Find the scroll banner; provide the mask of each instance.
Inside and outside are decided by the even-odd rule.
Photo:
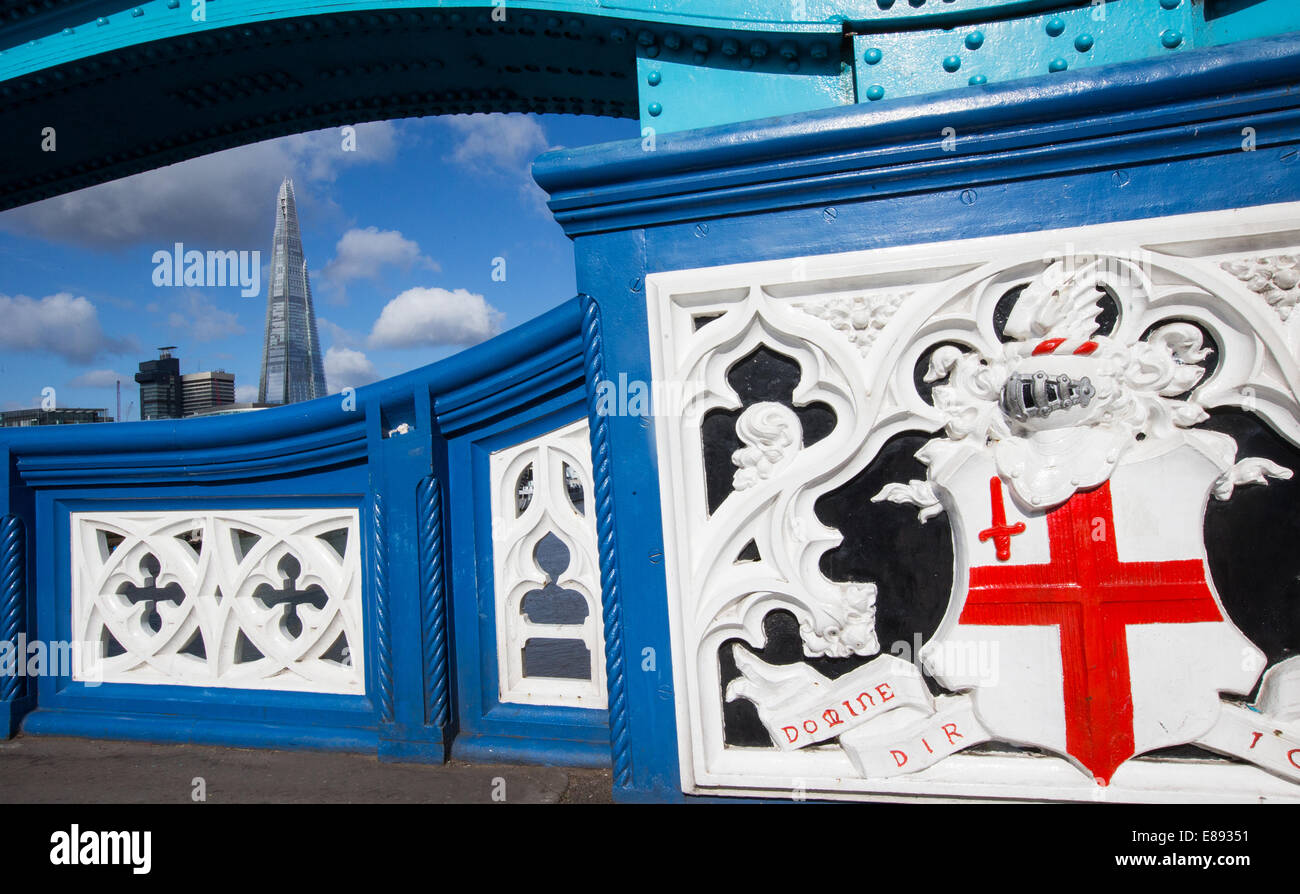
[[[971,697],[966,694],[932,696],[914,665],[890,655],[881,656],[832,681],[806,664],[769,665],[737,645],[732,653],[741,675],[727,686],[727,701],[744,698],[753,702],[771,738],[782,751],[792,751],[836,738],[863,778],[887,778],[925,770],[960,750],[994,739],[976,715]],[[1193,744],[1250,762],[1285,779],[1300,783],[1300,659],[1299,655],[1275,666],[1265,675],[1254,707],[1223,701],[1217,723]]]
[[[1300,782],[1300,723],[1280,719],[1242,705],[1223,702],[1220,719],[1207,734],[1196,740],[1195,744],[1220,753],[1240,758],[1293,782]]]
[[[886,723],[875,724],[869,729],[858,729],[840,737],[840,744],[863,777],[892,777],[923,770],[962,749],[988,741],[993,738],[977,719],[970,696],[964,695],[938,697],[935,701],[935,711],[925,716],[907,716],[901,711],[890,718],[905,721],[889,730],[880,729]]]
[[[1194,743],[1205,748],[1245,760],[1290,781],[1300,782],[1300,656],[1294,656],[1275,665],[1264,674],[1256,702],[1250,707],[1223,701],[1219,719],[1209,732]]]
[[[903,706],[927,714],[933,713],[933,699],[919,673],[913,665],[894,656],[884,655],[834,680],[829,679],[806,664],[769,665],[738,645],[733,648],[733,656],[742,676],[729,684],[726,695],[728,702],[743,697],[753,702],[764,725],[773,741],[784,751],[792,751],[839,736]]]

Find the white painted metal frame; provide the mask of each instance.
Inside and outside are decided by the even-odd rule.
[[[600,581],[588,425],[585,419],[490,455],[490,470],[499,697],[502,702],[601,709],[607,706]],[[580,594],[587,603],[587,616],[581,624],[547,624],[531,622],[521,609],[524,595],[547,585],[550,576],[538,565],[533,551],[547,534],[554,534],[569,551],[569,564],[554,583]],[[579,639],[589,648],[591,677],[587,680],[524,676],[523,646],[532,637]],[[579,513],[568,496],[564,469],[567,464],[577,475],[584,492],[586,513]],[[524,512],[516,510],[516,483],[531,464],[533,492]]]
[[[365,693],[361,551],[358,511],[354,508],[331,509],[196,511],[100,511],[71,513],[73,680],[92,682],[136,683],[350,694]],[[147,606],[118,594],[121,587],[148,583],[140,562],[151,553],[160,564],[155,586],[179,585],[185,594],[181,603],[157,602],[162,628],[155,633],[145,622]],[[299,562],[298,589],[319,586],[327,596],[323,609],[310,604],[269,606],[253,595],[261,584],[278,590],[286,583],[278,565],[288,555]],[[236,648],[240,632],[264,657],[239,662]],[[106,628],[126,652],[106,658],[99,647]],[[341,634],[346,638],[347,663],[324,657]],[[206,659],[182,651],[197,630],[202,633]],[[342,556],[320,536],[346,530],[346,546]],[[295,609],[302,628],[292,637],[281,622]],[[239,545],[239,530],[257,536],[245,553]],[[203,546],[198,552],[182,538],[199,533]],[[124,539],[110,550],[106,533]]]
[[[807,655],[871,655],[879,650],[873,622],[878,581],[854,587],[826,580],[817,559],[841,540],[839,532],[820,524],[812,508],[816,499],[857,475],[891,436],[923,419],[936,431],[945,420],[910,388],[911,370],[925,348],[925,329],[967,325],[973,338],[987,338],[975,319],[977,286],[1012,270],[1042,270],[1044,258],[1077,252],[1139,259],[1149,268],[1155,303],[1203,320],[1211,310],[1234,325],[1210,327],[1215,337],[1240,349],[1196,394],[1201,407],[1240,405],[1245,400],[1293,443],[1300,442],[1300,420],[1295,411],[1300,374],[1300,315],[1289,314],[1300,235],[1300,203],[1296,203],[970,240],[669,272],[646,277],[654,392],[681,395],[677,407],[655,409],[682,785],[685,792],[889,799],[1029,799],[1206,802],[1272,799],[1300,801],[1300,787],[1253,766],[1218,760],[1131,760],[1102,788],[1062,758],[1030,754],[960,753],[911,776],[863,779],[838,744],[793,751],[725,746],[718,648],[732,638],[763,647],[762,618],[775,607],[797,615]],[[839,420],[833,433],[806,449],[795,420],[766,407],[767,454],[772,475],[747,469],[739,450],[737,489],[710,517],[706,502],[699,423],[710,409],[741,406],[726,380],[727,367],[762,343],[799,361],[803,374],[793,400],[828,403]],[[737,563],[734,558],[752,538],[763,560]],[[718,317],[697,329],[698,316]]]

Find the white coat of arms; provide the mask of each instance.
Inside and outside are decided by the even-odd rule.
[[[989,742],[1058,755],[1102,788],[1135,756],[1190,744],[1255,765],[1291,783],[1300,783],[1300,656],[1274,663],[1233,623],[1211,576],[1204,535],[1207,504],[1232,499],[1238,488],[1292,477],[1292,470],[1266,457],[1240,456],[1235,438],[1202,426],[1214,406],[1237,406],[1285,429],[1295,426],[1295,393],[1276,387],[1279,373],[1269,354],[1295,335],[1272,301],[1242,312],[1165,270],[1155,276],[1138,255],[1072,251],[978,277],[939,312],[903,320],[910,295],[779,303],[767,295],[747,299],[751,327],[773,334],[782,315],[799,312],[828,323],[861,355],[890,352],[856,400],[833,400],[852,362],[826,337],[802,356],[792,338],[784,345],[803,367],[793,403],[820,397],[874,450],[888,433],[909,429],[935,432],[916,454],[926,477],[887,484],[873,499],[919,507],[919,524],[945,513],[953,539],[952,589],[941,623],[912,662],[881,654],[832,679],[805,662],[769,664],[744,643],[761,644],[755,604],[789,605],[798,617],[805,656],[869,656],[881,650],[873,629],[878,600],[908,598],[874,584],[779,585],[779,573],[734,598],[719,615],[744,642],[728,646],[739,674],[725,686],[725,699],[751,701],[775,748],[785,754],[837,744],[861,778],[887,780],[926,770],[959,752]],[[736,492],[753,518],[765,486],[782,527],[754,539],[760,563],[814,577],[798,557],[836,542],[836,532],[820,528],[799,491],[824,492],[856,469],[795,484],[797,464],[830,444],[807,445],[792,407],[770,402],[746,406],[737,421]],[[932,389],[924,406],[910,394],[913,362]],[[1226,283],[1239,276],[1240,260],[1217,265]],[[726,517],[726,501],[709,520]],[[747,343],[732,334],[737,354]],[[754,532],[741,525],[734,540]]]

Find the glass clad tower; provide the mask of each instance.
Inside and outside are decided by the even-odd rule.
[[[281,185],[278,196],[267,303],[266,331],[258,400],[270,404],[292,403],[321,397],[327,394],[320,347],[306,262],[304,258],[292,181],[286,178]]]

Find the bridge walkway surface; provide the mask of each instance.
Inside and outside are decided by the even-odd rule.
[[[470,804],[481,803],[611,803],[611,776],[609,770],[473,763],[456,760],[443,764],[382,763],[372,755],[333,752],[248,749],[21,735],[0,745],[0,803],[43,804],[148,804],[193,803],[201,780],[206,803],[338,804],[343,803]]]

